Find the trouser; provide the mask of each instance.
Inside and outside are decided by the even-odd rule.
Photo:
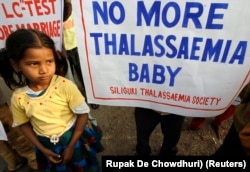
[[[36,156],[35,155],[34,146],[23,134],[18,127],[12,127],[13,120],[8,106],[6,105],[5,105],[0,108],[4,109],[4,113],[0,113],[0,119],[4,126],[8,139],[8,141],[0,141],[0,156],[5,160],[8,165],[8,169],[10,170],[14,170],[19,163],[20,163],[26,159],[30,168],[35,169],[37,168]]]
[[[85,88],[84,84],[83,79],[81,68],[80,61],[79,57],[78,48],[73,48],[75,49],[65,51],[67,52],[67,56],[69,61],[71,70],[76,83],[76,84],[81,91],[82,93],[85,97],[86,98]]]
[[[151,134],[155,128],[160,122],[161,126],[161,130],[163,135],[163,141],[162,146],[160,152],[160,156],[176,156],[177,152],[178,152],[177,145],[178,142],[180,138],[182,127],[185,118],[186,117],[173,114],[165,115],[161,115],[157,112],[153,110],[149,109],[142,108],[136,107],[135,110],[135,121],[136,125],[137,141],[136,150],[138,155],[148,155],[151,153],[151,149],[149,145],[149,142]]]
[[[236,105],[235,107],[235,105],[231,105],[225,112],[220,115],[216,116],[213,121],[213,124],[217,126],[219,126],[226,120],[230,118],[233,114],[235,110]]]
[[[212,124],[218,127],[226,120],[230,118],[232,116],[235,109],[235,106],[233,105],[231,105],[225,112],[217,116],[215,116],[212,122]],[[191,129],[193,129],[198,130],[202,128],[203,124],[207,118],[208,117],[193,117],[191,123],[191,127],[190,125]]]
[[[19,155],[11,146],[7,141],[4,141],[0,140],[0,155],[4,160],[7,164],[8,168],[8,170],[13,171],[17,169],[19,165],[20,164],[24,163],[24,158]]]
[[[84,82],[83,78],[82,73],[81,67],[79,54],[78,52],[78,48],[76,47],[71,50],[67,50],[67,55],[70,65],[71,70],[76,84],[83,95],[86,99],[87,101],[87,97]],[[100,105],[90,104],[93,109],[97,109],[99,106]]]

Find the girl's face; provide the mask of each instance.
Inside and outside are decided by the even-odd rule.
[[[56,67],[53,52],[51,49],[43,47],[44,48],[29,48],[25,51],[24,58],[21,59],[17,65],[16,69],[17,69],[19,73],[21,71],[24,76],[29,80],[29,87],[35,91],[41,90],[47,88],[49,85],[52,77],[55,73]]]

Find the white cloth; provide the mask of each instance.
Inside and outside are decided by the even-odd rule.
[[[0,122],[0,140],[8,141],[8,139],[5,131],[1,121]]]

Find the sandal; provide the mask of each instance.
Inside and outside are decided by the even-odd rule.
[[[91,108],[94,109],[98,109],[100,105],[94,104],[90,104]]]

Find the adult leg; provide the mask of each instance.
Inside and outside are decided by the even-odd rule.
[[[33,169],[37,169],[36,157],[35,156],[34,147],[32,143],[25,137],[18,127],[12,127],[12,125],[13,121],[11,112],[8,105],[6,103],[5,105],[1,107],[5,109],[4,113],[0,113],[0,119],[3,124],[8,138],[8,142],[2,141],[1,140],[0,151],[1,149],[0,155],[4,157],[4,158],[8,164],[9,171],[10,170],[16,169],[22,166],[27,161],[28,161],[28,165]]]
[[[79,56],[78,51],[78,50],[79,49],[75,48],[71,50],[69,50],[67,51],[67,55],[70,65],[73,76],[76,84],[84,96],[86,97],[85,87],[84,85],[82,73],[81,69]]]
[[[37,168],[37,164],[35,152],[35,148],[33,144],[25,137],[19,129],[20,128],[15,127],[13,128],[12,128],[10,132],[7,133],[9,141],[9,142],[18,154],[27,160],[28,164],[28,165],[31,169],[36,170]]]
[[[218,138],[222,137],[220,135],[220,127],[223,122],[228,119],[233,115],[235,109],[235,105],[231,105],[225,112],[217,116],[213,119],[212,124],[211,126]]]
[[[79,54],[77,46],[76,48],[72,49],[74,50],[67,51],[69,62],[70,60],[70,63],[73,75],[74,75],[77,84],[82,93],[85,97],[87,99],[85,87],[83,77],[81,67]],[[93,108],[91,109],[95,109],[99,108],[100,105],[95,104],[91,104],[89,105]]]
[[[190,128],[190,129],[195,130],[200,130],[202,128],[204,121],[205,123],[206,118],[204,117],[193,117],[191,121]]]
[[[183,116],[172,114],[168,115],[162,115],[161,118],[161,129],[164,137],[163,138],[163,142],[162,147],[160,151],[160,156],[176,156],[177,152],[178,152],[177,145],[178,142],[180,138],[182,127],[185,117]]]
[[[231,105],[225,112],[219,115],[214,118],[212,124],[218,127],[226,120],[230,118],[233,114],[235,109],[235,106],[233,105]]]
[[[150,136],[152,132],[160,121],[160,117],[162,117],[156,112],[154,110],[136,107],[135,110],[135,120],[137,137],[137,141],[136,150],[138,155],[148,155],[151,153],[151,149],[149,145]]]
[[[8,171],[12,171],[16,170],[22,166],[26,163],[26,160],[18,154],[11,144],[7,141],[0,140],[0,157],[2,157],[7,164],[7,167]],[[5,131],[8,138],[9,139],[10,134],[8,133],[13,133],[11,125],[13,121],[10,113],[11,113],[7,104],[2,105],[4,106],[1,105],[1,109],[4,109],[3,113],[0,113],[0,120],[2,123]],[[0,97],[3,98],[2,94],[1,93]]]
[[[7,164],[7,167],[9,171],[14,171],[18,169],[26,163],[25,159],[22,157],[13,149],[12,148],[7,141],[4,141],[0,140],[0,156],[4,159]]]

